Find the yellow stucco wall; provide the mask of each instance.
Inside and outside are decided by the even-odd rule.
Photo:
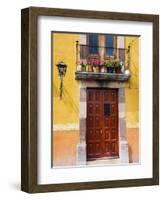
[[[126,119],[126,128],[127,126],[126,133],[126,138],[128,143],[129,157],[129,161],[132,162],[138,162],[139,160],[139,138],[140,140],[139,133],[139,67],[140,69],[139,62],[139,37],[126,37],[125,40],[125,47],[127,48],[129,44],[131,45],[130,54],[131,59],[130,60],[130,69],[131,77],[129,81],[126,85],[125,92],[125,105],[126,113],[125,111]]]
[[[79,34],[75,34],[53,33],[53,77],[54,75],[53,82],[53,113],[54,111],[53,120],[53,124],[57,125],[64,124],[70,124],[78,126],[79,122],[79,83],[75,80],[74,76],[76,68],[76,40],[79,40]],[[129,44],[131,45],[130,56],[131,56],[130,63],[130,70],[131,76],[130,81],[126,85],[125,91],[126,109],[126,119],[128,128],[138,128],[139,116],[139,54],[139,37],[125,37],[125,47],[127,48]],[[66,75],[63,81],[63,97],[60,101],[59,94],[59,90],[60,78],[59,80],[56,64],[62,60],[68,65]]]
[[[130,63],[130,69],[131,77],[129,81],[126,85],[125,92],[125,97],[126,105],[125,103],[126,109],[126,116],[127,128],[138,128],[139,118],[139,37],[125,37],[125,43],[126,49],[130,43],[131,46],[130,51],[130,58],[131,56]]]
[[[75,80],[75,76],[74,76],[76,68],[76,40],[79,40],[79,35],[72,34],[54,33],[53,36],[53,90],[53,124],[59,127],[56,129],[60,129],[58,128],[63,125],[67,126],[71,129],[73,129],[73,127],[77,127],[79,123],[79,83]],[[63,81],[63,96],[62,100],[60,100],[59,93],[59,89],[60,81],[56,65],[56,64],[61,61],[66,62],[67,66],[67,71]]]

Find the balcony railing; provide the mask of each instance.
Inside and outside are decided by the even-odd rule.
[[[113,80],[122,81],[127,81],[130,77],[129,71],[130,61],[130,46],[127,47],[129,48],[118,48],[99,46],[80,45],[78,41],[76,41],[76,71],[75,75],[76,79],[80,79],[99,80],[110,80],[115,81]]]

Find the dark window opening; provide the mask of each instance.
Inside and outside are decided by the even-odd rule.
[[[109,116],[110,114],[110,104],[106,103],[104,105],[104,116]]]
[[[105,52],[106,56],[112,56],[113,54],[114,43],[114,39],[113,36],[109,35],[106,35],[105,38],[105,48],[106,46]]]
[[[92,33],[88,35],[89,39],[88,37],[89,45],[89,53],[92,54],[98,54],[98,34]]]

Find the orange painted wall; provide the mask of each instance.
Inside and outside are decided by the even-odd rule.
[[[77,131],[55,131],[55,132],[53,135],[53,142],[54,146],[53,151],[53,158],[55,158],[54,161],[53,165],[56,166],[66,166],[75,165],[76,163],[76,159],[77,151],[76,153],[77,147],[78,142],[79,144],[79,132]],[[128,142],[129,154],[129,162],[133,163],[138,162],[139,162],[139,129],[137,128],[128,128],[127,131],[126,137]]]
[[[53,166],[66,166],[75,165],[76,163],[76,155],[77,145],[79,142],[79,131],[55,131],[55,133],[53,133],[53,146],[54,144],[53,153]]]
[[[128,142],[129,156],[129,162],[139,162],[139,129],[137,128],[127,128],[127,132],[126,137]]]

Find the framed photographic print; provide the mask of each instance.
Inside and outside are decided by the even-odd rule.
[[[158,185],[159,181],[159,19],[159,15],[110,12],[31,7],[22,10],[21,15],[22,36],[21,40],[22,48],[22,86],[21,91],[22,95],[21,158],[21,189],[29,193],[74,190],[137,186]]]

